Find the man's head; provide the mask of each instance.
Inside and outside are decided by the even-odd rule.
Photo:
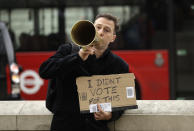
[[[110,43],[114,41],[116,37],[116,33],[118,29],[118,25],[117,18],[109,14],[100,14],[96,16],[94,23],[94,25],[96,29],[96,31],[99,37],[102,41],[103,42],[101,42],[95,46],[97,47],[95,48],[102,49],[106,49]]]
[[[106,14],[99,14],[96,16],[94,21],[98,20],[97,19],[102,17],[112,21],[114,22],[114,33],[117,34],[115,33],[119,31],[119,25],[117,17],[114,16],[110,14],[104,13]]]

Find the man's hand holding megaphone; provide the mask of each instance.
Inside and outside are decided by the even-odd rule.
[[[83,61],[87,60],[87,59],[89,55],[93,55],[95,52],[94,46],[92,45],[87,45],[89,46],[84,46],[84,48],[81,48],[78,53],[81,58]]]

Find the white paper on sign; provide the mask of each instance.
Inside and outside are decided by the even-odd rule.
[[[134,87],[126,87],[127,98],[134,98]]]
[[[112,110],[111,103],[101,103],[99,104],[103,111],[107,112],[111,112]],[[91,113],[96,112],[100,112],[99,111],[97,107],[97,104],[92,104],[89,106],[90,112]]]

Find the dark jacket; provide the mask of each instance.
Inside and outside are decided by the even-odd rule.
[[[99,59],[96,59],[95,55],[90,55],[86,61],[83,61],[80,57],[77,52],[75,53],[71,53],[72,44],[65,44],[60,46],[56,53],[42,64],[39,69],[39,73],[42,78],[47,79],[56,78],[56,82],[57,94],[56,101],[54,107],[54,115],[53,119],[61,118],[64,123],[60,124],[59,120],[57,121],[53,121],[51,127],[62,126],[66,128],[70,128],[71,127],[74,131],[74,127],[72,128],[73,125],[81,131],[81,127],[89,129],[84,129],[82,130],[103,131],[109,130],[107,128],[107,121],[95,121],[93,114],[80,114],[78,96],[76,82],[75,83],[76,77],[82,76],[101,75],[127,73],[129,72],[127,64],[119,57],[114,55],[108,48],[104,53]],[[111,120],[115,120],[119,118],[123,111],[113,111]]]

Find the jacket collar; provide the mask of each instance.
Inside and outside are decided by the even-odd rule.
[[[103,59],[104,58],[109,54],[111,53],[109,52],[111,52],[109,48],[107,48],[99,59]]]

